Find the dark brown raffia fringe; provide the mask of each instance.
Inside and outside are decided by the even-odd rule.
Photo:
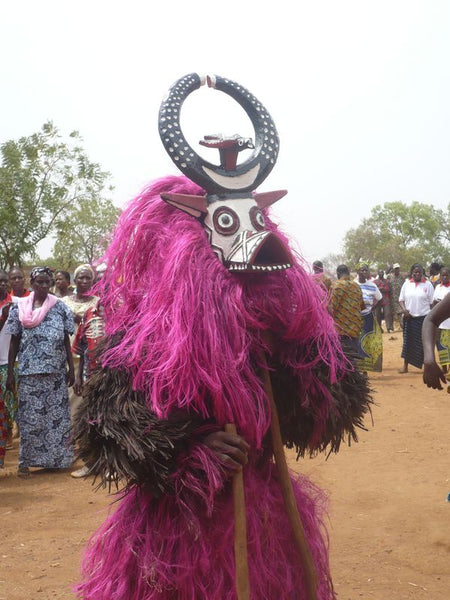
[[[101,480],[100,486],[111,486],[111,482],[125,484],[125,490],[137,485],[143,487],[155,496],[172,491],[170,476],[177,466],[177,459],[186,453],[199,425],[197,421],[181,411],[167,420],[159,419],[147,409],[143,394],[133,389],[130,374],[124,371],[99,367],[84,386],[82,403],[76,415],[72,436],[76,448],[77,458],[83,460],[90,474]]]
[[[357,370],[347,372],[339,382],[330,385],[328,369],[324,366],[315,370],[315,374],[321,383],[330,391],[333,401],[327,416],[326,422],[319,439],[315,439],[314,427],[317,420],[317,405],[313,406],[296,378],[292,377],[291,372],[277,365],[276,370],[271,372],[271,378],[280,418],[280,424],[283,442],[288,448],[295,448],[299,457],[307,454],[311,455],[328,450],[329,453],[338,452],[341,442],[347,441],[350,446],[351,441],[357,441],[357,429],[368,430],[364,425],[364,418],[367,413],[371,414],[372,395],[367,376]]]
[[[98,367],[84,387],[82,403],[78,411],[73,429],[73,438],[77,451],[77,457],[84,461],[90,472],[105,487],[122,482],[126,491],[135,485],[148,490],[156,497],[173,492],[171,474],[176,470],[179,458],[185,456],[191,443],[199,439],[196,433],[206,422],[180,411],[165,420],[160,419],[147,409],[143,393],[132,389],[131,374],[127,371]],[[330,385],[328,369],[324,364],[314,371],[318,380],[331,394],[333,402],[330,408],[318,406],[316,389],[314,394],[315,402],[310,402],[297,377],[293,376],[291,370],[272,360],[270,366],[272,383],[280,420],[280,426],[283,442],[287,447],[296,449],[298,457],[323,451],[338,452],[342,441],[357,441],[357,428],[365,430],[364,418],[370,411],[372,399],[367,376],[359,371],[348,371],[339,382]],[[319,414],[323,410],[327,411],[325,425],[318,436],[315,430]],[[99,348],[100,355],[105,347],[114,345],[115,339],[105,340]]]

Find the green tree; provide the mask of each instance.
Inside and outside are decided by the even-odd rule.
[[[448,264],[450,257],[450,205],[446,212],[436,208],[432,205],[414,202],[410,205],[400,202],[391,202],[376,206],[372,209],[370,217],[364,219],[358,227],[348,231],[344,239],[344,252],[352,269],[362,259],[374,265],[382,267],[398,262],[405,271],[415,262],[421,262],[426,266],[435,259]]]
[[[67,212],[64,219],[59,219],[56,225],[56,239],[53,251],[53,255],[56,261],[61,267],[70,270],[78,264],[86,262],[91,264],[103,254],[109,242],[119,214],[119,209],[114,206],[110,200],[96,197],[91,199],[82,199]]]
[[[7,141],[1,145],[0,188],[0,266],[11,267],[36,258],[36,245],[49,235],[57,233],[57,225],[69,217],[77,207],[86,202],[100,200],[110,175],[102,170],[98,164],[90,161],[80,144],[81,139],[77,131],[70,133],[68,142],[63,141],[58,129],[49,121],[44,124],[40,131],[29,136]]]
[[[331,275],[336,277],[336,270],[338,266],[342,264],[346,264],[346,258],[344,254],[340,253],[331,253],[321,258],[323,263],[325,271]]]

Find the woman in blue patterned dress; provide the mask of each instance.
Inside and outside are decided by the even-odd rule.
[[[74,371],[69,336],[74,330],[73,312],[60,300],[48,293],[54,281],[50,269],[43,267],[37,267],[31,271],[30,279],[33,292],[28,297],[19,299],[18,305],[12,305],[6,326],[12,337],[8,359],[8,370],[7,387],[14,385],[13,372],[15,359],[18,354],[18,395],[19,399],[18,420],[21,432],[19,454],[19,476],[29,476],[29,467],[41,467],[50,469],[67,468],[73,461],[73,450],[70,444],[70,419],[68,395],[68,387],[74,384]]]

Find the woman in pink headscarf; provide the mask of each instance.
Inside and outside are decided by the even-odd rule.
[[[46,267],[37,267],[31,271],[30,280],[33,291],[29,296],[19,299],[18,303],[11,306],[6,328],[11,337],[8,364],[7,388],[12,389],[14,382],[14,362],[18,356],[18,392],[19,400],[18,421],[21,431],[18,474],[25,477],[29,475],[29,467],[40,467],[53,469],[69,467],[73,460],[73,451],[69,444],[68,433],[70,429],[70,420],[68,396],[68,387],[74,384],[74,370],[69,337],[73,333],[74,327],[72,311],[60,300],[48,293],[53,283],[52,271]]]

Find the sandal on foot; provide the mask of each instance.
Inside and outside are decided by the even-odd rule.
[[[70,473],[71,477],[76,478],[83,478],[88,476],[89,474],[89,469],[87,466],[83,466],[83,467],[77,470]]]

